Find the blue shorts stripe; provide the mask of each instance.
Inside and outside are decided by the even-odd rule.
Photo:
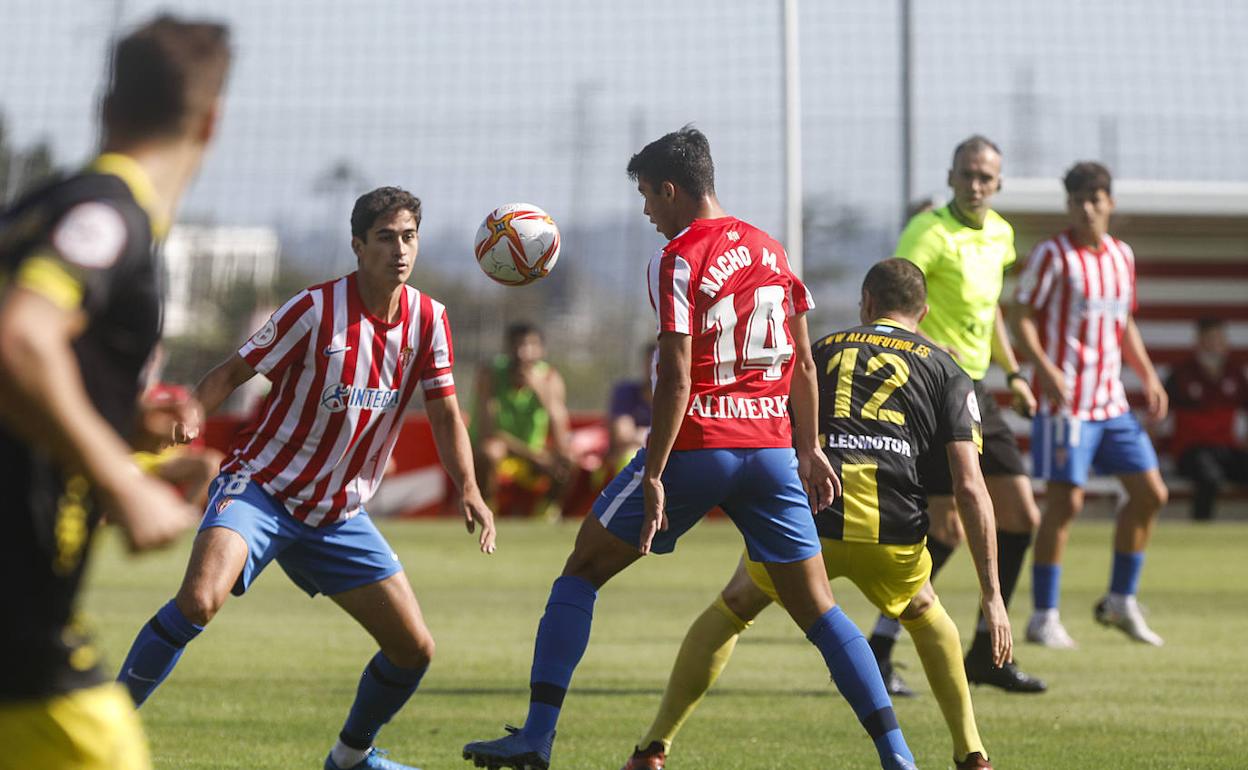
[[[599,517],[600,521],[604,527],[608,527],[612,519],[628,498],[639,486],[644,475],[643,473],[634,473],[631,479],[615,497]]]

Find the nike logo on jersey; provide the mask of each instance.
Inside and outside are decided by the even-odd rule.
[[[351,346],[345,346],[335,347],[331,344],[326,346],[322,351],[324,356],[328,357],[351,350]]]

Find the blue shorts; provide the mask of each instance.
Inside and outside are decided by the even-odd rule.
[[[808,498],[798,477],[796,454],[792,448],[732,449],[673,451],[663,475],[669,528],[655,536],[651,549],[657,553],[671,553],[678,538],[715,506],[720,506],[742,532],[750,558],[756,562],[786,563],[802,561],[822,552]],[[639,544],[644,515],[642,483],[646,452],[642,449],[597,498],[592,511],[607,530],[631,545]]]
[[[1033,475],[1038,478],[1082,486],[1086,484],[1091,469],[1102,475],[1123,475],[1148,471],[1158,467],[1157,456],[1150,439],[1135,417],[1129,412],[1107,420],[1081,420],[1064,416],[1038,414],[1033,420],[1032,443]]]
[[[248,545],[248,557],[232,593],[242,595],[265,567],[275,559],[295,584],[311,597],[319,593],[330,595],[378,582],[402,570],[397,556],[365,512],[325,527],[310,527],[293,517],[257,483],[248,479],[240,492],[234,493],[241,481],[236,474],[221,474],[213,481],[212,492],[199,532],[215,526],[237,532]]]

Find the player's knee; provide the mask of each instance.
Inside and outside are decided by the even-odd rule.
[[[964,537],[962,529],[956,525],[952,526],[931,527],[929,535],[952,550],[955,549],[962,544]]]
[[[1160,478],[1150,479],[1150,483],[1135,492],[1135,498],[1140,507],[1149,511],[1154,514],[1162,508],[1168,502],[1169,496],[1168,488]]]
[[[175,599],[176,606],[186,619],[199,626],[206,626],[215,616],[224,604],[226,597],[206,586],[184,586],[179,592]]]
[[[932,606],[934,602],[934,595],[927,595],[919,594],[912,598],[910,602],[900,614],[900,619],[908,621],[916,620],[923,616]]]
[[[417,669],[429,665],[433,659],[433,654],[437,649],[437,644],[434,643],[432,634],[425,633],[415,636],[404,648],[398,660],[391,658],[396,665],[400,665],[407,669]]]
[[[1080,506],[1073,504],[1067,504],[1054,504],[1047,507],[1044,513],[1044,520],[1046,524],[1063,528],[1067,526],[1073,521],[1076,516]]]
[[[386,646],[383,651],[387,658],[396,666],[407,669],[419,669],[428,666],[433,659],[436,647],[433,637],[426,632],[414,635],[400,643]]]
[[[900,615],[900,619],[908,621],[920,619],[936,602],[936,595],[932,586],[929,581],[915,594]]]
[[[747,622],[753,619],[772,601],[747,578],[745,582],[733,580],[724,589],[721,594],[725,604],[740,619]]]

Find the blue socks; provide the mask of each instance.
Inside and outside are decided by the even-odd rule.
[[[530,680],[531,693],[528,715],[522,732],[526,737],[539,738],[555,729],[570,680],[588,644],[596,591],[590,583],[577,577],[562,576],[554,581],[544,615],[539,623]]]
[[[913,763],[913,757],[903,737],[873,654],[861,632],[837,605],[829,610],[807,630],[807,637],[821,652],[837,688],[849,703],[874,743],[885,767],[891,767],[894,753]]]
[[[118,679],[129,691],[136,706],[140,706],[170,673],[180,657],[186,644],[197,636],[204,628],[186,619],[173,600],[169,600],[142,629],[136,638],[121,668]]]
[[[1133,596],[1137,593],[1139,581],[1144,561],[1144,552],[1124,553],[1114,551],[1109,592],[1121,596]],[[1032,569],[1033,575],[1032,583],[1033,603],[1036,611],[1056,609],[1058,605],[1061,571],[1061,565],[1034,564]]]
[[[356,697],[339,737],[346,746],[362,751],[369,749],[379,731],[402,707],[416,690],[427,668],[409,669],[398,667],[379,651],[369,662],[360,678]]]
[[[1144,560],[1144,552],[1124,553],[1115,551],[1113,557],[1110,588],[1110,592],[1122,596],[1133,596],[1137,593]]]
[[[1061,566],[1057,564],[1033,564],[1032,573],[1032,589],[1034,609],[1038,611],[1056,609],[1058,605],[1061,573]]]

